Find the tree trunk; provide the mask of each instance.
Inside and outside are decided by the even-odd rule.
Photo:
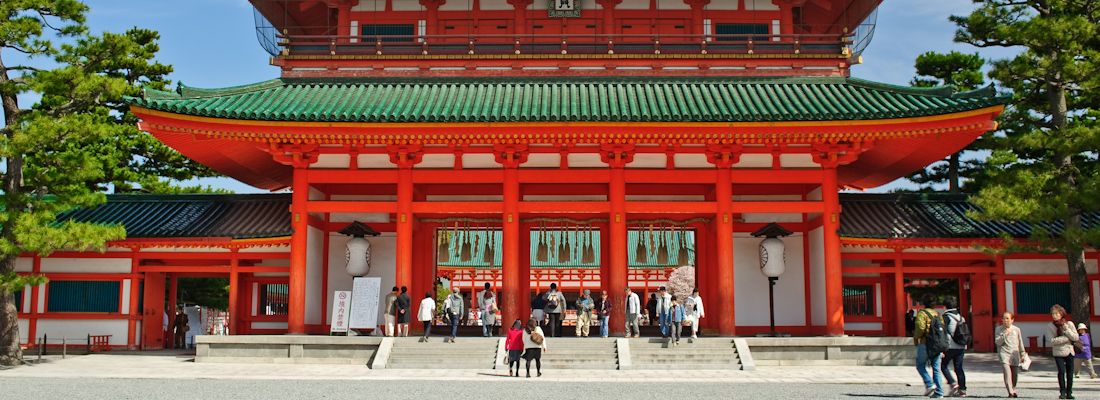
[[[15,301],[14,293],[4,291],[0,291],[0,325],[0,366],[12,366],[22,364],[22,351],[19,341],[18,311]],[[0,275],[13,270],[15,261],[12,256],[0,261]]]
[[[948,174],[947,178],[949,185],[949,192],[954,193],[958,193],[960,190],[959,174],[960,164],[960,151],[949,156],[948,164]]]
[[[1070,303],[1069,307],[1074,321],[1088,325],[1091,313],[1090,302],[1090,294],[1087,275],[1084,250],[1078,249],[1065,252],[1069,271],[1070,291]]]

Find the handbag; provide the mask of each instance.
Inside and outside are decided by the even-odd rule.
[[[1021,354],[1021,360],[1020,367],[1022,371],[1029,371],[1031,364],[1032,366],[1032,361],[1028,354],[1025,352]]]

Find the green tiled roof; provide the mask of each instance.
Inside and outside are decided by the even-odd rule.
[[[638,77],[580,78],[544,78],[354,79],[304,79],[286,78],[222,89],[196,89],[181,85],[176,92],[146,90],[142,98],[128,98],[130,104],[156,110],[187,115],[244,120],[337,122],[537,122],[541,121],[616,122],[749,122],[855,120],[918,117],[973,110],[1006,103],[1008,98],[997,96],[992,87],[957,94],[951,87],[915,88],[876,83],[854,78],[832,77],[740,78],[712,77],[673,78]]]
[[[78,209],[64,213],[57,218],[61,220],[70,220],[125,226],[128,238],[188,238],[227,237],[237,239],[289,236],[292,232],[289,210],[291,196],[280,194],[243,195],[198,195],[108,195],[106,203],[93,208]]]

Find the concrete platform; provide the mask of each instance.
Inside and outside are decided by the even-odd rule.
[[[750,349],[757,365],[764,366],[835,366],[890,365],[912,365],[914,356],[914,344],[912,338],[894,337],[789,337],[783,338],[753,337],[743,339]]]
[[[376,354],[383,341],[383,337],[363,337],[288,335],[239,335],[221,336],[204,335],[195,337],[196,356],[194,361],[202,363],[278,363],[301,364],[369,364]]]

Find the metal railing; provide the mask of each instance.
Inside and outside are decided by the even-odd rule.
[[[497,34],[471,35],[367,35],[353,36],[276,34],[275,38],[283,56],[353,55],[374,56],[499,55],[563,55],[576,54],[639,55],[643,54],[656,55],[664,54],[687,55],[790,55],[811,54],[847,56],[851,55],[852,36],[836,34],[813,35],[727,34],[697,35],[678,34],[658,35],[634,34],[538,34],[517,35]]]

